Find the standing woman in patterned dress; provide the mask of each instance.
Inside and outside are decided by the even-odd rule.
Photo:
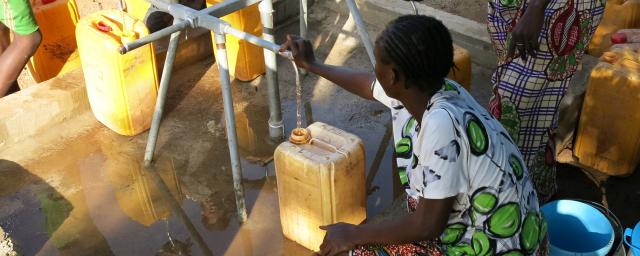
[[[602,17],[606,0],[490,0],[488,6],[488,31],[498,57],[498,67],[492,77],[493,95],[489,104],[490,111],[505,127],[517,143],[524,157],[540,199],[544,202],[554,195],[557,189],[554,151],[548,142],[557,121],[556,115],[559,104],[567,89],[570,80],[577,68],[586,48]]]

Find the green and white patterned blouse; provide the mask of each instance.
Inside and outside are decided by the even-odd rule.
[[[540,211],[536,194],[518,148],[501,124],[479,105],[467,91],[455,82],[447,80],[442,89],[431,98],[420,127],[400,102],[387,96],[377,80],[373,87],[374,97],[391,109],[392,113],[398,167],[401,179],[408,195],[414,198],[442,199],[452,197],[456,198],[447,226],[440,238],[448,255],[529,255],[537,253],[538,246],[546,236],[546,223]]]

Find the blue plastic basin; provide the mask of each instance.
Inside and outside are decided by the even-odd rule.
[[[608,218],[601,212],[597,209],[587,204],[572,200],[559,200],[545,204],[541,209],[547,221],[550,246],[550,255],[556,255],[560,256],[569,255],[602,256],[606,255],[611,250],[615,237],[614,230]]]
[[[631,229],[627,228],[624,233],[624,241],[629,247],[633,255],[640,255],[640,222],[639,222],[635,225],[635,229]]]

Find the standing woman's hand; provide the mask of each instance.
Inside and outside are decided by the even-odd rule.
[[[536,57],[536,53],[539,49],[539,37],[544,21],[544,12],[547,4],[547,0],[531,0],[523,15],[514,28],[511,35],[511,40],[508,41],[508,57],[520,57],[524,60],[526,60],[528,56]],[[518,56],[516,56],[516,48],[518,51]]]

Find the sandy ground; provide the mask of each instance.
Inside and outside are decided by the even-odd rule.
[[[431,7],[464,17],[481,23],[486,23],[487,9],[487,0],[428,0],[418,3],[421,4],[425,4]]]
[[[17,256],[18,254],[18,250],[15,246],[11,238],[6,234],[2,228],[1,226],[0,229],[0,255],[9,256]]]

